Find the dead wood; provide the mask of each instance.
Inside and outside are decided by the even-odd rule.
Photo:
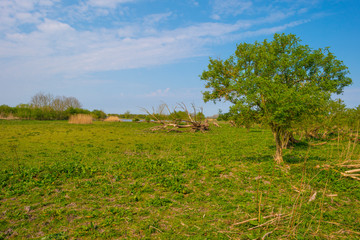
[[[235,121],[231,120],[230,119],[229,123],[232,127],[236,127],[236,125]]]
[[[340,174],[346,177],[349,177],[360,181],[360,178],[355,176],[351,174],[342,173]]]
[[[176,107],[172,112],[166,104],[162,104],[161,110],[159,106],[158,114],[157,112],[156,114],[153,108],[153,113],[150,113],[148,110],[144,109],[143,110],[158,123],[162,125],[151,128],[150,131],[155,131],[178,132],[182,132],[186,131],[195,132],[199,131],[204,132],[209,130],[209,124],[207,119],[204,121],[198,118],[198,113],[196,107],[192,104],[193,111],[191,114],[184,103],[177,104],[177,108],[181,108],[181,110],[187,114],[185,119],[181,119],[175,118],[171,119],[171,114],[176,113]],[[164,109],[167,109],[168,115],[164,114]],[[168,120],[162,120],[166,118]],[[178,130],[182,128],[184,130]],[[202,114],[202,108],[201,111]],[[161,118],[158,117],[161,116]]]
[[[253,219],[244,220],[244,221],[232,224],[231,226],[235,226],[239,225],[253,221],[259,220],[257,219],[259,218],[251,218]],[[278,218],[283,216],[286,215],[290,215],[288,214],[275,214],[271,215],[263,217],[263,219],[265,219],[269,218],[274,217]]]
[[[315,143],[317,144],[313,143],[309,143],[310,146],[319,146],[327,144],[327,142],[322,142],[320,143]]]
[[[360,168],[359,160],[349,160],[351,161],[346,161],[338,165],[338,166],[342,167],[351,168],[355,168],[357,169],[348,170],[344,172],[341,172],[341,175],[347,177],[360,181],[360,174],[357,174],[360,172]]]
[[[213,125],[217,127],[221,127],[220,126],[217,122],[213,122]]]
[[[346,174],[357,172],[360,172],[360,169],[355,169],[351,170],[345,171]]]
[[[359,168],[360,166],[360,164],[356,164],[354,165],[340,165],[341,167],[354,168]]]

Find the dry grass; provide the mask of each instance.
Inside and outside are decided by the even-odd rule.
[[[108,122],[121,122],[121,120],[116,116],[110,116],[108,117],[103,121]]]
[[[13,114],[9,113],[11,114],[6,115],[8,116],[0,114],[0,119],[11,120],[15,120],[20,118],[13,116]]]
[[[76,114],[78,115],[74,115],[70,116],[69,121],[70,124],[92,124],[92,117],[91,115],[83,114]]]

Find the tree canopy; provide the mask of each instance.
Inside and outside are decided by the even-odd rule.
[[[347,76],[349,72],[347,67],[330,52],[329,47],[315,50],[306,45],[300,45],[301,40],[293,34],[275,34],[272,41],[267,41],[251,43],[242,43],[238,45],[234,55],[225,60],[211,58],[207,69],[201,74],[201,79],[207,82],[205,87],[210,90],[203,93],[204,101],[226,100],[234,104],[231,108],[253,117],[255,112],[260,121],[269,125],[274,135],[276,147],[275,161],[282,163],[282,150],[289,137],[289,130],[295,122],[310,115],[317,114],[331,98],[331,94],[339,94],[343,92],[343,88],[351,84],[352,80]]]

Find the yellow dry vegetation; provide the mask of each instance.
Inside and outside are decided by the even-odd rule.
[[[78,115],[74,115],[70,116],[69,121],[70,124],[92,124],[92,116],[87,114],[76,114]]]
[[[103,121],[108,122],[121,122],[121,120],[116,116],[110,116],[108,117]]]

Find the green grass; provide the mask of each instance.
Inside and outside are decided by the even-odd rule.
[[[342,169],[335,165],[345,160],[345,155],[352,159],[359,159],[360,148],[352,143],[332,141],[322,146],[309,147],[306,142],[284,151],[287,166],[279,167],[275,165],[272,156],[275,150],[271,132],[263,129],[253,129],[248,133],[243,129],[234,128],[224,125],[220,128],[212,128],[208,133],[154,133],[147,131],[154,123],[112,123],[96,122],[91,125],[74,125],[61,121],[48,122],[34,121],[0,121],[0,239],[117,239],[121,238],[176,239],[262,239],[328,239],[355,239],[360,237],[360,193],[358,181],[341,176]],[[317,197],[312,201],[308,201],[315,192]]]

